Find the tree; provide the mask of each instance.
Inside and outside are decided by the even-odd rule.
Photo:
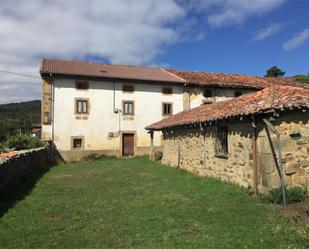
[[[268,69],[266,74],[265,77],[279,77],[284,75],[285,73],[285,71],[283,71],[279,68],[276,66],[272,66],[272,67]]]
[[[301,74],[299,75],[295,75],[293,78],[298,81],[304,83],[309,83],[309,74],[305,75]]]

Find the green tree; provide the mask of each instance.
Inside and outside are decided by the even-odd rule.
[[[283,71],[279,68],[276,66],[272,66],[272,67],[268,69],[266,74],[265,77],[279,77],[284,75],[285,73],[285,71]]]
[[[293,78],[298,81],[304,83],[309,83],[309,74],[305,75],[301,74],[299,75],[295,75]]]

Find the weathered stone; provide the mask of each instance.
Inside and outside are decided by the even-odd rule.
[[[287,175],[296,173],[299,169],[300,168],[300,164],[296,162],[292,162],[290,163],[286,163],[284,169],[286,175],[287,173]]]
[[[273,173],[277,170],[276,168],[276,164],[275,164],[273,156],[270,154],[259,154],[258,157],[259,169],[262,174],[269,174]]]
[[[308,167],[309,165],[309,160],[304,160],[300,162],[300,166],[304,168]]]
[[[278,174],[274,174],[270,175],[263,175],[262,178],[262,185],[265,187],[269,188],[269,189],[278,187],[279,185],[280,187],[280,179]]]
[[[291,137],[287,136],[282,136],[281,139],[281,149],[284,151],[295,151],[297,149],[297,145],[296,145],[295,141],[292,140]]]

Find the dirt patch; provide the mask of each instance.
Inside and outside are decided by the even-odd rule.
[[[276,208],[279,209],[280,212],[283,217],[290,218],[300,222],[302,224],[309,226],[309,200],[308,198],[303,202],[299,203],[295,203],[287,205],[284,209],[282,205],[275,205]]]

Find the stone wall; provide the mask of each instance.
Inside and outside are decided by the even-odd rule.
[[[18,151],[16,156],[12,158],[6,159],[1,159],[0,164],[0,193],[6,191],[11,188],[18,186],[23,180],[31,176],[41,169],[48,166],[51,161],[51,154],[49,148],[38,148],[34,149],[22,151]]]
[[[244,187],[252,186],[252,178],[253,176],[251,147],[252,143],[251,134],[252,130],[248,124],[235,124],[233,125],[229,125],[228,148],[229,153],[227,157],[217,157],[215,151],[215,141],[216,127],[208,127],[202,131],[199,129],[182,129],[174,132],[170,131],[164,135],[163,163],[174,167],[178,167],[184,169],[201,176],[206,176],[215,177],[220,179],[238,184]]]
[[[274,122],[276,129],[280,131],[280,135],[282,156],[282,164],[284,171],[284,177],[285,183],[289,186],[301,186],[305,188],[309,191],[309,116],[308,112],[293,112],[293,113],[282,115],[278,120]],[[259,170],[259,190],[262,192],[270,188],[280,186],[280,179],[278,173],[278,167],[273,150],[277,151],[276,136],[273,132],[265,127],[265,125],[259,124],[259,135],[257,141],[257,150]]]
[[[246,188],[253,188],[253,153],[252,149],[253,139],[253,130],[251,121],[244,121],[230,122],[224,125],[228,127],[228,155],[224,157],[217,156],[215,152],[216,134],[217,127],[213,126],[206,127],[202,132],[200,128],[190,129],[179,129],[165,131],[163,135],[164,142],[162,163],[184,169],[201,176],[207,176],[219,178],[219,179],[237,184]],[[285,181],[288,187],[299,185],[303,186],[309,190],[309,168],[308,164],[309,160],[309,142],[308,137],[309,133],[308,118],[308,113],[294,112],[295,113],[285,114],[279,119],[274,124],[281,134],[282,160],[285,173]],[[257,180],[258,188],[260,192],[264,192],[281,185],[275,155],[277,151],[276,146],[276,136],[267,130],[266,125],[259,119],[257,131],[257,167],[258,171]]]

